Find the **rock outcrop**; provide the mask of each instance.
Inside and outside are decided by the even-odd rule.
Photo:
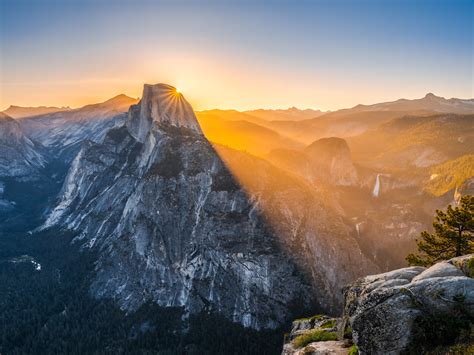
[[[421,267],[410,267],[396,270],[381,274],[364,277],[344,288],[345,304],[343,317],[332,321],[338,329],[326,329],[326,331],[337,331],[341,347],[350,347],[345,338],[350,338],[359,354],[422,354],[438,346],[448,346],[459,340],[473,344],[472,331],[474,324],[474,253],[435,264],[429,268]],[[293,322],[293,327],[284,347],[283,354],[298,354],[315,349],[311,354],[323,354],[332,353],[316,350],[325,348],[322,343],[317,347],[307,348],[309,342],[299,342],[294,340],[315,331],[323,330],[327,317],[319,315],[314,317]],[[331,342],[330,347],[338,345]]]
[[[315,165],[315,169],[321,173],[328,172],[328,177],[324,176],[322,177],[336,185],[348,186],[357,184],[357,172],[353,164],[349,147],[344,139],[333,137],[328,138],[323,138],[314,142],[305,149],[305,153],[310,157],[310,161]]]
[[[439,341],[443,344],[443,337],[448,337],[456,332],[456,327],[471,322],[474,318],[474,282],[472,278],[474,269],[474,255],[468,255],[436,264],[429,268],[419,267],[412,267],[401,269],[378,275],[369,276],[355,282],[345,289],[345,319],[352,329],[354,340],[361,354],[396,354],[424,349]],[[455,339],[444,339],[448,342]]]

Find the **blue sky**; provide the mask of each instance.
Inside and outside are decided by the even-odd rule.
[[[197,109],[217,107],[242,109],[262,107],[283,107],[294,106],[333,109],[400,98],[415,98],[430,92],[449,97],[473,97],[473,1],[454,0],[448,1],[427,0],[333,1],[124,1],[101,0],[91,1],[67,0],[0,0],[0,110],[11,104],[24,105],[64,105],[79,106],[85,103],[104,100],[121,92],[139,97],[143,82],[166,82],[180,87]]]

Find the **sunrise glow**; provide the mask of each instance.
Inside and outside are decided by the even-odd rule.
[[[418,2],[395,2],[392,8],[370,2],[303,2],[297,5],[284,1],[261,3],[245,2],[239,6],[229,5],[215,6],[190,2],[185,5],[173,2],[90,2],[70,1],[64,7],[53,1],[4,1],[0,12],[1,48],[0,110],[12,105],[37,106],[41,105],[78,107],[94,102],[100,102],[121,93],[134,97],[140,97],[143,82],[164,82],[181,87],[186,82],[186,96],[195,109],[230,108],[240,110],[256,108],[284,108],[292,106],[330,110],[390,100],[397,97],[417,98],[431,91],[446,97],[471,97],[472,91],[472,67],[472,48],[470,36],[471,11],[463,6],[450,7],[448,2],[441,2],[434,6]]]

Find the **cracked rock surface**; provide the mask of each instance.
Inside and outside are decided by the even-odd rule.
[[[382,274],[369,276],[358,280],[345,289],[345,320],[352,328],[354,341],[358,346],[361,354],[397,354],[412,351],[416,345],[425,342],[430,335],[428,327],[433,326],[438,328],[443,327],[446,322],[451,323],[465,319],[472,322],[474,318],[474,282],[472,278],[474,267],[474,255],[467,255],[438,263],[428,268],[420,267],[412,267],[396,270]]]

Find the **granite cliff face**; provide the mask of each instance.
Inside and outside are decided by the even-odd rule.
[[[252,203],[238,185],[201,132],[188,103],[171,87],[165,85],[145,86],[143,99],[139,105],[131,107],[126,127],[110,130],[102,144],[89,143],[79,154],[74,161],[65,183],[62,199],[47,221],[47,226],[59,222],[73,229],[80,230],[86,247],[101,249],[97,265],[97,275],[91,287],[94,296],[114,298],[124,309],[133,310],[149,300],[163,306],[184,306],[190,313],[211,308],[242,324],[256,328],[274,326],[288,316],[287,305],[300,299],[303,303],[311,297],[297,268],[280,249],[273,233],[261,217],[257,206]],[[163,97],[170,100],[184,101],[173,109]]]
[[[113,298],[126,310],[133,311],[149,300],[163,306],[181,306],[191,313],[211,308],[234,321],[254,328],[275,327],[290,317],[293,304],[301,309],[315,303],[325,310],[334,310],[342,300],[336,288],[373,269],[349,234],[344,224],[311,191],[305,183],[287,175],[263,161],[232,150],[212,146],[203,135],[191,107],[175,89],[167,85],[145,85],[142,102],[130,108],[125,126],[109,130],[102,143],[88,142],[74,160],[63,187],[62,196],[43,228],[57,225],[77,231],[85,249],[91,248],[97,251],[96,274],[91,286],[93,296]],[[241,173],[230,172],[234,163],[243,168]],[[356,271],[348,266],[356,262],[360,265]]]
[[[3,113],[0,113],[0,177],[14,177],[28,179],[38,174],[40,168],[44,166],[46,160],[40,152],[41,147],[26,137],[21,127],[16,120]]]

